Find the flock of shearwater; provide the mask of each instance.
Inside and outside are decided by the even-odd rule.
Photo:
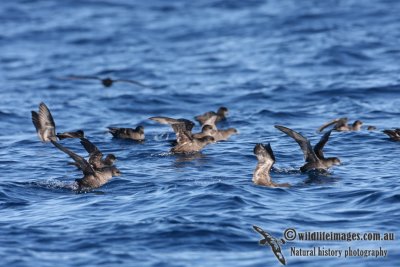
[[[56,133],[56,126],[49,108],[42,102],[39,106],[39,112],[32,111],[32,120],[41,141],[51,143],[74,160],[73,165],[83,172],[83,177],[76,180],[76,187],[78,192],[83,192],[100,187],[109,181],[112,177],[121,175],[119,169],[115,166],[116,156],[112,154],[104,156],[97,146],[85,138],[83,130],[71,132]],[[191,133],[195,123],[187,119],[177,119],[166,117],[150,117],[149,119],[162,124],[170,125],[175,133],[176,137],[170,152],[175,153],[197,153],[209,144],[227,140],[233,135],[239,133],[235,128],[223,129],[218,129],[216,124],[227,119],[228,109],[224,107],[220,107],[217,112],[211,111],[194,117],[201,126],[201,133]],[[323,151],[324,146],[328,141],[332,131],[359,131],[363,123],[358,119],[352,124],[348,124],[348,118],[338,118],[319,127],[318,132],[322,132],[325,128],[332,127],[321,138],[319,142],[313,147],[308,139],[296,131],[280,125],[274,125],[277,129],[294,139],[299,145],[304,154],[305,164],[300,168],[300,172],[319,171],[327,171],[330,167],[342,164],[338,157],[325,157]],[[277,184],[272,181],[270,171],[276,159],[270,144],[255,144],[254,153],[258,161],[252,179],[254,184],[269,187],[290,187],[288,183]],[[141,142],[145,140],[144,126],[138,126],[134,128],[126,128],[108,127],[109,132],[115,138],[129,139]],[[88,160],[60,144],[59,141],[66,138],[79,138],[82,145],[89,154]],[[400,128],[382,131],[393,141],[400,141]],[[109,86],[117,80],[105,79],[90,76],[81,76],[72,78],[87,78],[100,80],[104,86]],[[368,126],[368,130],[376,130],[375,126]],[[120,80],[125,82],[129,80]]]

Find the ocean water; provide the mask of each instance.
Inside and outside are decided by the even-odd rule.
[[[279,239],[287,228],[304,231],[395,233],[394,241],[292,241],[280,246],[288,266],[400,266],[399,240],[400,202],[399,170],[400,143],[392,142],[382,133],[383,129],[399,127],[400,103],[400,2],[395,0],[345,1],[262,1],[258,0],[232,1],[215,0],[177,1],[152,0],[148,1],[111,0],[94,1],[19,0],[0,2],[0,259],[1,266],[281,266],[269,248],[257,245],[261,236],[251,228],[255,224]],[[72,190],[73,181],[82,175],[67,163],[71,159],[50,144],[39,141],[31,121],[30,110],[36,110],[42,100],[50,107],[59,132],[80,129],[105,153],[115,153],[118,158],[117,165],[123,174],[95,191],[79,195]],[[221,123],[220,128],[235,127],[240,133],[227,141],[208,146],[199,154],[187,156],[171,155],[169,140],[175,138],[170,128],[147,120],[152,116],[188,118],[225,105],[230,111],[228,121]],[[338,156],[343,164],[322,175],[301,174],[298,169],[304,162],[301,150],[293,140],[274,128],[275,124],[285,125],[303,133],[314,144],[321,137],[315,130],[324,123],[337,117],[348,117],[351,122],[357,119],[364,121],[364,129],[358,132],[333,132],[325,150],[326,156]],[[277,159],[271,174],[275,182],[290,182],[291,188],[266,188],[253,185],[251,180],[256,161],[252,148],[259,142],[271,144]],[[302,257],[291,255],[291,247],[301,248],[320,247],[336,249],[387,249],[387,257]],[[145,126],[146,142],[140,143],[114,139],[106,130],[107,126],[134,127],[139,124]],[[144,88],[118,82],[110,88],[103,88],[98,81],[59,79],[70,75],[90,75],[138,80],[152,88]],[[87,155],[77,140],[66,140],[61,143],[81,155]],[[365,125],[376,125],[377,131],[367,131]]]

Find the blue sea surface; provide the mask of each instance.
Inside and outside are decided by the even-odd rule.
[[[174,1],[87,0],[75,1],[39,0],[17,0],[0,2],[0,266],[261,266],[281,266],[269,247],[259,246],[260,235],[251,228],[255,224],[280,240],[288,227],[299,231],[395,233],[394,241],[289,241],[281,247],[288,266],[400,266],[399,238],[400,206],[400,143],[390,141],[381,130],[400,127],[400,2],[396,0],[263,1],[259,0],[233,1],[218,0]],[[115,153],[122,174],[102,187],[80,195],[71,189],[74,180],[81,177],[81,173],[66,163],[72,160],[49,143],[40,143],[31,120],[31,110],[36,110],[42,100],[51,110],[59,132],[83,129],[87,137],[105,153]],[[240,133],[227,141],[209,145],[201,153],[193,155],[173,155],[168,152],[175,137],[171,128],[148,120],[152,115],[188,119],[221,106],[229,107],[229,117],[220,128],[236,127]],[[325,148],[325,156],[338,156],[343,163],[323,175],[302,174],[298,171],[304,162],[302,151],[294,140],[274,128],[275,124],[285,125],[302,133],[314,144],[322,137],[315,130],[326,122],[338,117],[348,117],[350,122],[359,119],[365,123],[359,132],[333,132]],[[270,142],[277,159],[271,174],[275,182],[292,184],[291,188],[269,188],[252,185],[252,175],[257,162],[253,152],[254,144]],[[317,257],[292,255],[291,247],[301,248],[320,247],[335,249],[387,249],[387,257]],[[132,127],[145,126],[146,140],[142,143],[115,139],[106,131],[108,126]],[[106,89],[98,81],[61,79],[70,75],[86,75],[137,80],[152,88],[142,88],[126,83],[117,83]],[[60,143],[83,156],[88,155],[78,141],[71,139]],[[366,125],[375,125],[377,130],[367,132]]]

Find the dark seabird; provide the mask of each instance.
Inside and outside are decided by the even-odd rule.
[[[202,125],[204,125],[207,120],[211,117],[213,116],[217,116],[215,123],[217,123],[223,120],[225,120],[228,113],[228,109],[225,107],[220,107],[217,112],[211,111],[205,113],[201,115],[195,116],[195,120],[199,122]]]
[[[329,139],[331,131],[326,132],[321,138],[319,142],[312,148],[311,144],[305,137],[298,133],[288,128],[283,126],[275,125],[275,129],[276,128],[285,133],[289,136],[293,138],[300,146],[304,154],[306,164],[299,169],[303,172],[314,170],[326,170],[334,165],[340,165],[340,161],[338,157],[325,158],[323,152],[323,148]]]
[[[85,138],[81,138],[81,143],[85,149],[89,154],[89,159],[88,161],[94,169],[101,169],[105,167],[109,167],[113,165],[116,160],[116,158],[114,154],[108,154],[103,161],[103,155],[96,145],[95,145],[87,139]]]
[[[367,129],[369,131],[373,131],[377,129],[375,126],[368,126]]]
[[[83,173],[84,177],[76,180],[78,187],[78,191],[88,190],[100,187],[106,183],[114,176],[120,176],[120,171],[114,166],[109,166],[98,169],[94,169],[89,162],[82,157],[76,154],[55,141],[51,140],[51,143],[59,149],[70,156],[75,162],[79,167],[79,168]]]
[[[390,139],[394,141],[400,141],[400,128],[396,128],[398,129],[390,130],[385,130],[382,132],[389,136]]]
[[[32,117],[32,121],[36,129],[38,135],[41,141],[45,142],[49,142],[50,140],[57,141],[57,136],[61,140],[67,138],[80,138],[84,137],[84,133],[81,129],[75,132],[69,132],[59,133],[55,134],[55,123],[52,116],[50,111],[46,105],[42,101],[39,106],[39,112],[31,111]]]
[[[277,239],[267,232],[264,231],[264,230],[257,226],[253,225],[253,229],[257,232],[263,236],[263,239],[259,241],[259,245],[264,245],[268,244],[276,257],[283,265],[286,265],[286,261],[282,253],[280,245],[286,243],[284,239],[280,239],[280,240]]]
[[[334,125],[332,129],[332,130],[337,131],[358,131],[360,130],[362,125],[363,125],[363,122],[359,120],[356,120],[352,125],[348,124],[348,118],[338,118],[340,119],[335,119],[321,126],[318,130],[318,132],[321,132],[327,127]]]
[[[206,136],[198,138],[194,137],[191,131],[194,125],[194,123],[189,120],[183,119],[176,119],[165,117],[152,117],[148,119],[150,119],[158,122],[164,124],[169,124],[173,129],[176,135],[177,139],[177,143],[171,150],[171,152],[176,153],[190,153],[197,152],[204,148],[208,144],[215,142],[214,138],[210,136]]]
[[[267,145],[257,144],[254,148],[254,153],[258,159],[258,163],[254,172],[253,176],[253,180],[254,184],[259,185],[271,187],[287,187],[291,186],[287,183],[279,184],[274,183],[271,179],[270,175],[270,171],[272,167],[275,162],[275,157],[273,153],[272,149],[269,143]]]
[[[110,133],[116,138],[127,139],[131,139],[137,141],[142,141],[145,139],[144,128],[143,126],[137,126],[135,129],[131,128],[124,128],[108,127]]]
[[[119,82],[129,83],[132,84],[140,86],[146,88],[152,88],[139,82],[134,80],[122,79],[113,79],[106,77],[108,78],[102,78],[95,76],[77,76],[73,75],[75,76],[70,76],[66,77],[66,79],[75,80],[99,80],[105,88],[106,87],[111,87],[114,83]]]

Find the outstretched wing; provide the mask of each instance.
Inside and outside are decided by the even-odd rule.
[[[256,155],[258,160],[264,164],[262,165],[266,165],[267,170],[268,174],[270,170],[275,162],[275,157],[269,142],[267,145],[260,144],[256,144],[256,145],[254,148],[254,154]]]
[[[87,139],[82,137],[80,142],[88,153],[90,154],[95,153],[101,153],[99,149],[91,142]]]
[[[264,237],[264,238],[268,239],[272,239],[275,237],[273,237],[268,233],[264,231],[264,230],[259,227],[255,225],[253,225],[253,229]]]
[[[95,171],[93,169],[89,163],[82,157],[78,155],[70,150],[66,148],[60,144],[52,140],[51,139],[51,143],[60,150],[67,154],[68,155],[77,163],[78,167],[82,170],[85,175],[87,174],[96,175]]]
[[[317,132],[321,132],[326,128],[334,124],[334,129],[338,129],[340,127],[347,125],[348,118],[338,118],[326,123],[320,127],[317,131]]]
[[[332,131],[331,129],[330,131],[326,132],[321,138],[319,142],[314,146],[314,152],[319,159],[324,159],[323,149],[325,145],[329,139],[330,135]]]
[[[122,82],[134,84],[145,88],[150,88],[152,87],[143,84],[137,81],[133,80],[121,79],[116,79],[118,80],[114,80],[114,82]]]
[[[184,124],[185,130],[191,132],[194,126],[194,124],[192,121],[185,119],[177,119],[166,117],[151,117],[150,120],[156,121],[162,124],[168,124],[172,126],[172,125],[177,124]],[[175,132],[176,133],[175,129],[173,128]]]
[[[90,163],[95,166],[97,166],[101,165],[102,161],[103,154],[102,153],[94,144],[87,139],[85,138],[81,138],[81,143],[85,149],[89,154],[89,163]]]
[[[55,124],[52,116],[50,111],[46,105],[42,102],[41,102],[39,106],[39,112],[32,111],[32,121],[40,138],[42,141],[57,140],[55,132]]]
[[[84,76],[78,75],[70,75],[72,76],[68,76],[62,79],[75,80],[89,80],[87,79],[96,80],[103,80],[99,77],[95,76],[88,76],[82,75]]]
[[[275,129],[276,128],[285,133],[289,136],[293,138],[300,146],[304,154],[305,161],[308,162],[316,162],[319,160],[315,153],[314,152],[308,139],[307,139],[303,136],[297,132],[293,130],[283,126],[275,125]]]
[[[180,144],[181,144],[192,141],[193,140],[192,133],[189,131],[188,131],[186,126],[184,122],[180,122],[182,123],[176,123],[171,125],[174,130],[175,133],[177,138],[177,143]]]
[[[273,236],[266,232],[264,230],[257,226],[253,225],[254,230],[261,234],[264,238],[263,240],[260,240],[260,244],[264,245],[267,243],[270,245],[273,252],[277,259],[284,265],[286,265],[286,261],[281,251],[281,249],[279,243],[276,238],[273,237]]]
[[[217,115],[213,115],[211,116],[202,123],[203,127],[205,125],[209,125],[211,126],[213,130],[218,130],[216,126],[216,121],[218,117]]]

